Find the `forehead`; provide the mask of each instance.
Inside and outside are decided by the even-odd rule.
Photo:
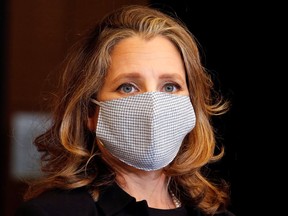
[[[114,48],[111,53],[111,62],[110,67],[108,71],[116,71],[128,69],[137,69],[137,67],[144,68],[149,69],[147,68],[153,69],[171,71],[183,71],[184,67],[181,55],[179,51],[176,47],[170,40],[166,38],[161,36],[157,36],[148,40],[137,36],[127,38],[120,41]]]

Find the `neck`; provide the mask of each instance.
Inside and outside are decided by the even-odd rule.
[[[135,197],[136,201],[147,200],[148,206],[152,208],[167,209],[176,208],[171,197],[168,190],[168,182],[166,177],[162,170],[158,170],[156,171],[152,171],[146,172],[148,171],[127,172],[117,175],[116,180],[120,187],[129,194],[134,197]]]

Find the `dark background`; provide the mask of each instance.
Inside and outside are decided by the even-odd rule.
[[[11,178],[10,174],[11,152],[11,118],[17,111],[33,112],[43,110],[41,103],[43,99],[43,92],[50,92],[58,78],[54,70],[63,59],[67,50],[71,45],[77,34],[109,11],[124,4],[150,4],[165,11],[169,11],[182,19],[197,38],[202,47],[201,52],[203,63],[213,76],[217,87],[231,102],[231,108],[229,112],[220,118],[215,118],[214,123],[220,136],[218,142],[224,144],[226,153],[222,161],[216,164],[212,168],[219,171],[222,176],[230,182],[232,202],[230,208],[237,216],[262,215],[284,215],[280,212],[281,206],[285,206],[285,179],[282,175],[286,170],[286,157],[285,151],[287,143],[286,134],[286,107],[287,95],[286,85],[287,68],[279,65],[286,64],[286,38],[283,34],[287,27],[285,7],[276,1],[263,3],[240,1],[226,1],[160,0],[156,1],[126,0],[87,0],[83,1],[79,0],[48,1],[38,0],[25,1],[13,0],[1,0],[0,5],[0,41],[1,45],[0,54],[0,83],[1,89],[0,94],[1,108],[0,106],[1,168],[0,188],[1,192],[0,216],[12,216],[15,209],[22,200],[22,195],[25,187],[21,181]]]
[[[232,201],[230,209],[238,216],[247,215],[283,215],[280,196],[286,185],[282,180],[283,170],[287,170],[285,166],[285,156],[286,152],[282,150],[288,142],[285,137],[286,111],[284,103],[287,99],[286,78],[287,70],[285,66],[286,61],[287,34],[283,34],[287,28],[287,13],[284,6],[277,1],[260,2],[244,1],[210,1],[168,0],[157,0],[151,1],[154,6],[175,14],[183,20],[202,46],[202,60],[204,65],[210,71],[218,89],[231,101],[231,108],[229,112],[220,118],[213,119],[220,137],[217,141],[226,147],[226,154],[221,162],[213,165],[231,184],[231,193]]]
[[[221,174],[231,185],[231,204],[230,209],[237,215],[245,215],[245,209],[242,205],[241,194],[244,190],[240,190],[243,174],[240,170],[240,163],[243,163],[243,156],[240,152],[242,147],[241,143],[247,143],[247,135],[241,133],[241,129],[245,124],[245,116],[242,114],[249,111],[245,108],[245,105],[240,103],[245,95],[248,87],[246,82],[244,89],[240,79],[240,74],[247,73],[247,69],[242,67],[244,67],[243,60],[244,50],[249,49],[248,44],[244,44],[246,36],[244,23],[240,13],[232,8],[224,8],[228,5],[221,5],[212,1],[208,3],[208,1],[204,2],[197,1],[192,4],[191,1],[156,1],[152,1],[152,5],[155,7],[176,15],[184,22],[199,41],[203,64],[211,74],[214,80],[215,86],[231,103],[230,111],[223,116],[214,118],[214,122],[218,135],[218,142],[225,145],[226,153],[222,161],[217,163],[212,166],[213,170],[218,170]],[[249,96],[254,92],[249,92]]]

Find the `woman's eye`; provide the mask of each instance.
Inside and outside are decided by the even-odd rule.
[[[174,92],[179,89],[180,89],[180,86],[178,84],[172,83],[168,83],[164,85],[164,89],[162,89],[166,92]]]
[[[121,85],[117,88],[117,90],[122,92],[125,93],[133,93],[135,90],[136,92],[136,90],[135,86],[131,84],[126,83]]]

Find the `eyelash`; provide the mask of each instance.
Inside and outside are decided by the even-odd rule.
[[[130,93],[134,93],[136,91],[140,91],[139,90],[135,84],[129,83],[124,83],[120,85],[116,90],[120,92],[128,94]],[[179,90],[181,89],[181,87],[178,83],[172,82],[165,82],[162,88],[163,91],[163,88],[168,87],[166,86],[171,85],[173,86],[173,91],[172,89],[171,93],[174,93],[176,88],[176,90]],[[136,90],[132,92],[126,92],[122,89],[125,87],[131,87],[135,89]]]
[[[138,90],[138,89],[134,84],[130,83],[124,83],[120,85],[116,90],[120,92],[129,94],[130,93],[132,92],[127,93],[128,92],[123,91],[123,87],[132,87]]]
[[[165,87],[168,85],[174,85],[172,86],[176,88],[176,90],[180,90],[181,88],[181,87],[178,83],[172,82],[167,82],[162,86]],[[174,92],[174,88],[173,91],[171,92]]]

